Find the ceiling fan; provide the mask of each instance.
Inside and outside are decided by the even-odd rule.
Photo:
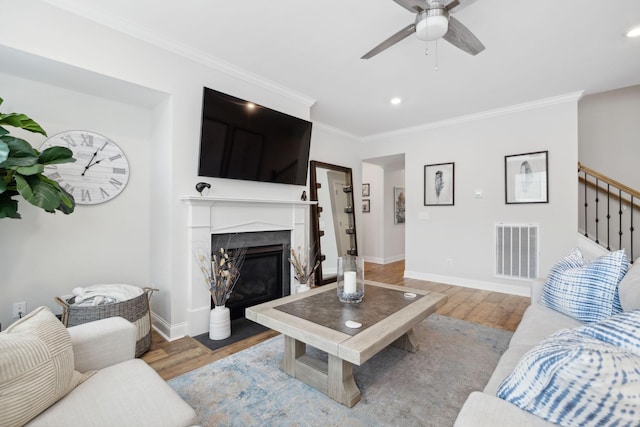
[[[421,40],[430,41],[442,38],[464,51],[472,55],[476,55],[486,49],[476,36],[459,21],[450,15],[473,3],[475,0],[432,1],[426,0],[393,0],[398,4],[410,11],[416,13],[415,22],[402,29],[365,54],[361,59],[368,59],[376,55],[399,42],[414,33]]]

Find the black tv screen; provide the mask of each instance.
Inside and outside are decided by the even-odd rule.
[[[198,176],[225,178],[302,185],[306,185],[312,124],[308,121],[204,87],[203,97],[201,135]]]

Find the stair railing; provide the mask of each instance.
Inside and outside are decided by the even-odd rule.
[[[625,249],[632,264],[637,251],[638,241],[634,241],[634,222],[638,222],[640,211],[640,192],[622,184],[604,175],[578,163],[578,175],[584,208],[583,219],[584,223],[579,224],[584,228],[584,236],[609,250]],[[601,218],[606,218],[606,237],[601,237],[604,232],[600,226]]]

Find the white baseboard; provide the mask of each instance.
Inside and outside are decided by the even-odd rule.
[[[404,277],[414,279],[434,282],[457,286],[461,286],[469,288],[484,290],[521,296],[530,297],[530,282],[525,282],[521,285],[490,282],[450,276],[445,276],[405,270]]]
[[[396,256],[382,258],[378,257],[372,257],[366,256],[364,257],[366,262],[368,262],[378,264],[388,264],[394,262],[401,261],[405,259],[405,254],[400,254],[402,255],[394,255]]]
[[[169,324],[166,320],[156,314],[152,312],[152,326],[156,331],[159,334],[167,341],[172,341],[183,337],[187,335],[187,326],[186,322],[177,325],[173,325]]]

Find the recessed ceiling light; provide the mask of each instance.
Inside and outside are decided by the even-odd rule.
[[[402,102],[402,98],[398,97],[393,97],[395,98],[391,98],[390,103],[394,105],[397,105],[401,103]]]
[[[626,36],[631,38],[632,37],[636,37],[640,36],[640,26],[636,26],[638,27],[633,28],[626,33]]]

